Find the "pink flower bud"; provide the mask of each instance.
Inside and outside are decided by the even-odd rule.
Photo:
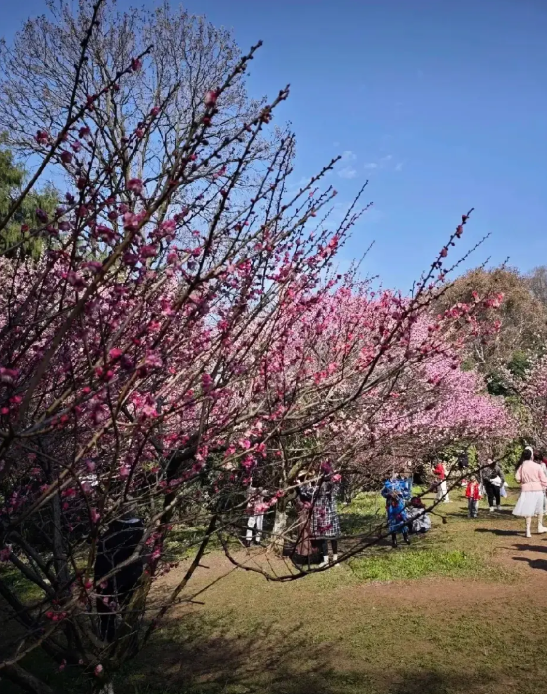
[[[218,92],[215,90],[210,90],[205,94],[204,101],[204,102],[207,107],[212,107],[216,104],[218,97]]]
[[[41,208],[37,208],[35,212],[36,217],[38,221],[44,224],[46,224],[47,223],[49,218],[48,217],[47,213],[42,209]]]
[[[43,145],[48,144],[49,138],[49,134],[44,130],[38,130],[36,136],[35,134],[35,139],[37,143]]]

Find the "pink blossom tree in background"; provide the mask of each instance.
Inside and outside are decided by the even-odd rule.
[[[401,317],[410,305],[410,300],[387,291],[373,292],[367,283],[339,288],[327,296],[314,311],[304,315],[297,326],[298,336],[290,340],[291,359],[301,354],[307,344],[307,357],[297,362],[301,367],[300,384],[311,380],[320,397],[312,404],[315,413],[327,402],[333,411],[312,426],[305,434],[314,441],[321,440],[320,450],[355,480],[372,480],[377,484],[403,461],[413,461],[416,468],[426,455],[456,442],[466,447],[477,440],[503,440],[512,434],[513,423],[501,399],[488,395],[482,378],[475,372],[463,371],[460,364],[466,344],[480,333],[485,340],[493,330],[475,321],[475,310],[490,302],[490,297],[475,306],[461,304],[434,318],[429,311],[412,313],[411,319],[402,327]],[[300,464],[284,471],[290,480],[306,464],[306,446],[303,447]],[[393,330],[395,337],[384,352],[383,341]],[[315,455],[312,448],[307,454],[310,458]],[[373,364],[373,374],[367,375]],[[468,326],[464,332],[461,322]]]
[[[518,423],[519,434],[526,443],[533,445],[536,450],[547,450],[547,357],[543,354],[532,355],[528,357],[526,367],[522,373],[515,373],[507,367],[500,372],[500,382],[507,391],[507,402],[513,412],[513,416]]]
[[[288,185],[295,137],[287,131],[264,135],[278,105],[289,96],[286,88],[269,104],[255,105],[224,122],[254,51],[194,85],[200,98],[186,99],[175,73],[165,72],[150,89],[151,68],[159,65],[154,45],[137,52],[119,36],[119,62],[100,70],[93,61],[105,18],[105,2],[82,3],[65,68],[54,114],[33,124],[34,151],[41,157],[35,173],[0,225],[0,234],[44,175],[56,168],[65,174],[68,190],[53,215],[37,208],[35,225],[21,230],[25,238],[42,238],[46,250],[37,263],[12,253],[0,262],[0,592],[10,616],[9,642],[0,673],[30,691],[47,693],[51,689],[27,667],[39,648],[61,669],[78,670],[94,691],[113,691],[114,674],[143,647],[171,606],[181,599],[190,600],[189,583],[211,541],[218,539],[233,563],[249,565],[240,541],[246,522],[246,489],[257,474],[271,492],[265,505],[280,515],[270,541],[281,545],[290,531],[285,506],[300,469],[321,477],[321,464],[330,459],[342,476],[382,477],[394,456],[416,457],[449,441],[505,436],[512,425],[502,406],[485,394],[478,375],[460,369],[461,352],[468,338],[491,328],[474,322],[474,307],[460,304],[435,317],[431,310],[432,297],[443,287],[447,251],[463,233],[464,217],[410,297],[372,289],[368,284],[332,274],[332,261],[362,211],[357,199],[334,232],[326,222],[335,190],[317,188],[334,161],[294,195]],[[128,524],[135,539],[118,564],[97,571],[115,524]],[[190,554],[175,590],[154,592],[154,586],[182,554]],[[18,108],[14,86],[22,77],[13,61],[4,84],[3,108]],[[274,572],[257,565],[270,579],[289,580],[305,574],[288,561]],[[131,572],[136,588],[123,600],[110,587]],[[8,569],[33,588],[33,598],[24,599],[5,573]],[[366,533],[346,556],[378,541]],[[30,146],[26,133],[15,130],[14,141]]]

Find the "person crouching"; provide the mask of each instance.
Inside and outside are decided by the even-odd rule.
[[[410,534],[426,534],[431,528],[431,519],[420,497],[414,497],[410,500],[410,504],[406,511],[408,520],[407,524]]]

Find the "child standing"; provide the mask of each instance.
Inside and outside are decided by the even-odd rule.
[[[468,481],[465,494],[468,501],[468,518],[477,518],[478,515],[479,501],[481,497],[479,484],[476,477],[472,476]]]

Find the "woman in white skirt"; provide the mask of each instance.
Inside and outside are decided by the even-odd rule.
[[[544,490],[547,489],[547,476],[540,464],[533,460],[533,451],[531,447],[527,446],[524,451],[522,457],[522,462],[516,473],[515,478],[517,482],[521,485],[521,492],[513,513],[515,516],[524,517],[526,520],[526,537],[531,537],[531,527],[532,517],[538,516],[538,533],[547,533],[547,528],[543,527],[544,504]]]

